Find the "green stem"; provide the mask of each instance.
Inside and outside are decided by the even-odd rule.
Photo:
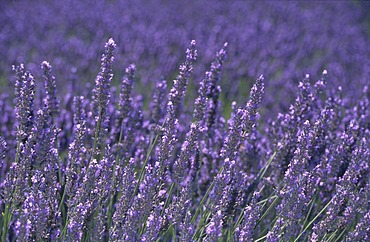
[[[262,215],[258,221],[257,220],[256,226],[267,216],[272,209],[277,204],[280,199],[277,195],[274,200],[271,204],[267,209],[263,215]]]
[[[116,169],[119,156],[121,150],[121,146],[123,137],[123,131],[124,119],[122,119],[120,127],[120,133],[118,143],[118,149],[116,154],[115,161],[113,168],[113,172],[111,186],[112,187],[115,185],[116,181]],[[108,201],[107,220],[107,227],[109,231],[109,229],[112,223],[113,211],[113,206],[115,193],[112,194],[112,188],[109,192],[108,196],[109,202]]]
[[[95,130],[94,139],[93,148],[92,157],[96,156],[95,155],[96,150],[98,143],[99,142],[97,142],[100,131],[101,122],[102,114],[102,109],[100,106],[98,118]]]
[[[310,222],[303,230],[294,241],[295,242],[297,242],[299,239],[303,234],[314,222],[326,209],[331,203],[333,201],[334,197],[325,205],[325,206]]]
[[[215,181],[214,178],[211,184],[208,188],[199,205],[197,208],[197,209],[192,217],[191,221],[192,225],[194,223],[196,219],[198,214],[202,208],[203,205],[205,201],[208,197],[209,193],[210,193],[214,186]],[[223,171],[224,167],[222,166],[219,171],[218,174],[219,174]]]
[[[263,204],[262,207],[265,206],[265,205],[268,201],[269,200],[272,198],[276,199],[275,198],[278,196],[276,195],[272,195],[274,196],[269,196],[269,197],[258,202],[255,204],[261,205],[259,204]]]
[[[169,189],[168,195],[165,202],[164,206],[161,212],[161,216],[163,216],[165,210],[168,206],[174,190],[175,183],[173,181]]]
[[[347,233],[347,229],[343,229],[342,231],[334,241],[335,242],[339,241],[344,234],[346,231]]]
[[[9,203],[5,206],[5,210],[3,214],[3,227],[1,241],[7,241],[6,238],[8,231],[10,223],[12,216],[12,215]]]
[[[201,220],[198,224],[197,229],[193,236],[192,240],[195,241],[197,239],[198,241],[202,241],[201,239],[204,233],[206,222],[207,221],[208,221],[211,216],[211,212],[206,212],[208,213],[205,213]]]
[[[310,207],[305,219],[301,230],[300,233],[303,231],[303,227],[304,229],[306,225],[309,217],[312,211],[313,207],[314,203],[315,205],[314,201],[316,200],[316,195],[317,195],[316,193],[312,199],[311,198],[310,204],[311,202]]]
[[[11,220],[12,219],[11,204],[6,204],[5,207],[5,209],[2,215],[3,215],[3,227],[1,237],[1,241],[6,241],[6,238]],[[19,137],[18,137],[16,150],[15,159],[14,163],[19,163],[20,157],[20,147],[21,141]],[[12,196],[13,198],[15,193],[16,194],[17,187],[16,186],[12,192]],[[22,126],[21,126],[17,128],[20,130],[22,129]]]
[[[267,234],[261,237],[254,241],[257,242],[261,241],[267,237]]]
[[[330,236],[328,237],[329,238],[324,241],[330,242],[334,239],[337,232],[337,230],[330,234]]]
[[[144,177],[146,169],[147,163],[148,165],[149,158],[158,140],[159,136],[159,134],[157,134],[154,139],[155,140],[151,142],[148,152],[146,156],[146,158],[140,172],[138,181],[135,187],[134,194],[135,195],[138,193],[139,187]],[[168,114],[167,114],[162,124],[161,128],[163,128],[167,120],[168,116]]]

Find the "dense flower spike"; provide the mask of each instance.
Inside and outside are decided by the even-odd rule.
[[[185,63],[181,64],[179,68],[179,73],[177,77],[173,82],[173,86],[171,89],[169,96],[169,100],[167,106],[167,112],[169,113],[173,112],[172,109],[175,111],[178,106],[184,97],[185,95],[189,77],[191,72],[193,72],[193,67],[192,63],[196,60],[197,55],[197,51],[195,48],[195,40],[192,40],[187,50],[186,51],[186,59]]]
[[[219,98],[221,91],[219,84],[221,76],[221,72],[226,55],[226,50],[228,43],[225,43],[223,48],[216,54],[216,59],[212,62],[210,71],[206,72],[204,81],[205,83],[201,83],[201,87],[199,91],[200,95],[200,100],[195,101],[200,103],[199,108],[196,109],[195,117],[196,119],[201,116],[203,112],[201,109],[202,108],[201,104],[206,105],[205,109],[205,114],[207,118],[206,127],[208,131],[209,129],[211,133],[212,131],[211,127],[217,122],[217,114],[219,106]],[[204,100],[203,94],[202,92],[206,91],[206,93],[208,100]],[[202,104],[201,101],[205,101],[206,104]]]
[[[176,111],[180,106],[185,96],[186,90],[188,83],[188,79],[190,75],[193,71],[193,63],[196,59],[197,54],[197,50],[195,48],[195,42],[193,39],[185,53],[187,54],[185,63],[181,64],[179,68],[179,73],[177,77],[173,82],[173,86],[170,91],[167,104],[167,111],[164,130],[159,142],[159,147],[157,155],[159,162],[165,166],[168,166],[171,153],[173,152],[174,146],[177,139],[176,135],[178,122],[176,115]],[[163,170],[164,166],[160,168]]]
[[[31,174],[28,172],[32,164],[31,159],[34,154],[34,151],[31,145],[27,142],[32,133],[34,114],[33,108],[35,92],[35,84],[33,75],[24,69],[24,65],[22,64],[12,69],[16,71],[16,86],[15,84],[16,94],[15,115],[17,123],[17,143],[15,149],[15,160],[12,162],[3,184],[4,190],[4,199],[9,209],[14,209],[15,204],[23,204],[24,194],[28,186],[28,179],[30,179]]]
[[[57,100],[56,91],[56,86],[55,77],[51,74],[52,68],[50,64],[48,62],[44,61],[43,63],[42,61],[41,67],[43,70],[43,77],[45,81],[45,92],[46,96],[44,99],[44,104],[46,108],[48,113],[53,117],[57,115],[59,111],[59,101]]]
[[[33,108],[35,92],[35,83],[33,75],[27,71],[25,71],[24,65],[22,64],[12,69],[16,71],[16,117],[19,124],[18,125],[17,134],[18,142],[23,142],[27,137],[30,133],[30,130],[32,127],[34,116],[34,112]]]
[[[370,239],[370,233],[369,229],[370,225],[370,212],[367,212],[363,218],[356,226],[355,230],[349,234],[346,241],[348,242],[353,241],[366,241]]]
[[[116,45],[112,38],[108,40],[105,46],[105,52],[101,59],[101,64],[100,71],[95,80],[95,86],[93,92],[94,107],[95,120],[96,124],[95,125],[94,144],[93,149],[93,156],[101,155],[100,149],[97,147],[104,146],[104,140],[103,140],[106,135],[109,116],[108,118],[107,113],[107,106],[109,102],[110,96],[110,89],[111,83],[113,76],[112,70],[112,66],[114,59],[113,55]]]
[[[243,221],[237,229],[236,228],[235,235],[235,240],[237,241],[241,241],[245,242],[249,241],[253,241],[254,234],[254,230],[256,226],[258,220],[260,216],[260,210],[261,206],[257,204],[258,195],[259,194],[255,193],[252,199],[251,204],[246,207],[242,217],[244,217]]]
[[[133,86],[133,81],[135,73],[136,68],[133,63],[126,68],[125,75],[121,82],[119,98],[118,104],[118,108],[115,114],[116,117],[114,127],[111,132],[113,136],[119,135],[118,139],[118,143],[121,143],[123,139],[123,136],[127,136],[127,133],[124,132],[124,127],[127,126],[128,120],[131,114],[132,104],[132,98],[130,97]],[[111,138],[115,141],[115,137]]]
[[[368,141],[364,138],[360,141],[360,145],[353,150],[352,155],[351,163],[342,177],[340,177],[336,187],[336,193],[332,200],[332,201],[328,208],[325,219],[324,219],[319,223],[314,226],[312,237],[316,240],[324,235],[326,236],[331,233],[335,234],[336,230],[344,229],[355,221],[356,213],[362,209],[368,207],[369,196],[366,190],[369,183],[369,173],[370,167],[369,162],[370,156],[369,149],[365,148]]]
[[[311,158],[307,152],[311,149],[312,135],[310,132],[310,123],[306,120],[298,138],[298,145],[293,160],[291,161],[285,174],[284,180],[285,186],[279,193],[281,200],[281,204],[277,207],[278,213],[278,220],[272,230],[276,233],[269,233],[267,237],[268,241],[274,241],[279,239],[288,240],[297,236],[301,228],[299,227],[298,222],[304,215],[305,210],[315,190],[314,187],[314,178],[310,176],[309,172],[307,170],[308,165]]]
[[[113,54],[115,49],[116,45],[113,39],[109,39],[105,46],[105,52],[102,57],[101,62],[101,66],[100,71],[98,75],[95,80],[95,87],[93,92],[94,96],[94,100],[96,107],[104,110],[101,112],[105,112],[106,107],[109,101],[110,95],[110,87],[111,81],[113,77],[112,70],[112,64],[114,60]]]
[[[249,133],[255,128],[257,121],[258,109],[262,99],[262,95],[264,94],[264,77],[261,75],[256,81],[252,88],[250,92],[250,97],[248,103],[246,104],[247,118],[244,129],[244,133],[248,134]]]
[[[150,104],[151,120],[154,123],[159,125],[161,118],[163,118],[165,114],[164,109],[165,111],[165,105],[164,101],[166,101],[165,97],[167,85],[165,80],[162,81],[156,84],[156,86],[155,90],[153,94],[152,100]]]
[[[137,181],[135,178],[135,161],[132,157],[129,162],[125,167],[122,173],[122,180],[121,196],[119,200],[116,205],[116,209],[112,219],[113,223],[111,228],[109,232],[111,240],[116,240],[122,237],[122,227],[129,218],[127,213],[132,204],[134,200],[134,195],[132,192],[136,185]]]

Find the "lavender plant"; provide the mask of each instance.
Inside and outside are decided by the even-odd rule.
[[[83,3],[67,3],[62,7],[56,2],[51,12],[59,8],[63,16],[71,16],[68,12],[86,8],[84,40],[75,37],[81,26],[74,30],[69,28],[82,19],[73,17],[60,27],[69,38],[61,49],[77,51],[59,59],[55,57],[55,44],[38,46],[33,42],[37,32],[32,34],[20,20],[14,21],[14,36],[30,34],[30,45],[10,43],[11,48],[7,54],[8,62],[26,61],[30,64],[18,64],[13,67],[13,76],[5,85],[2,80],[8,73],[0,74],[1,86],[7,88],[0,91],[0,241],[278,241],[369,241],[370,181],[370,129],[368,67],[357,63],[367,63],[368,37],[363,36],[360,28],[345,20],[360,19],[361,14],[349,3],[339,3],[327,12],[308,3],[288,3],[286,9],[275,3],[235,3],[227,5],[221,2],[205,5],[201,0],[195,6],[210,8],[202,14],[183,5],[184,15],[173,16],[159,9],[158,4],[149,4],[162,17],[171,16],[178,29],[143,10],[136,1],[127,1],[124,10],[119,3],[116,10],[111,2],[96,3],[101,11],[96,12],[106,23],[99,22],[90,12],[92,8]],[[92,70],[98,69],[97,62],[98,45],[89,32],[109,25],[116,41],[109,37],[100,61],[100,69],[94,83],[88,82]],[[323,23],[330,23],[328,27],[335,39],[340,25],[345,36],[339,44],[331,40],[314,42],[323,31],[317,28]],[[30,5],[22,2],[17,5],[0,2],[1,20]],[[354,34],[362,51],[350,54],[337,46],[347,46],[353,39],[349,33]],[[225,12],[247,11],[253,17],[246,22],[236,13],[233,20],[225,19]],[[17,48],[36,49],[41,51],[29,58],[17,58]],[[194,38],[181,56],[179,52],[181,40],[189,39],[190,27]],[[120,26],[112,24],[114,18],[120,19],[128,29],[128,34],[118,35]],[[34,68],[33,63],[41,53],[51,62],[41,61],[41,68]],[[3,37],[7,27],[0,27],[0,43],[7,42]],[[202,23],[210,18],[215,20],[204,30]],[[281,24],[291,24],[291,31],[282,31]],[[313,27],[305,23],[323,17]],[[302,51],[297,44],[301,39],[307,46]],[[341,12],[344,20],[330,21]],[[30,16],[37,29],[43,25]],[[296,20],[304,26],[298,29],[291,20]],[[83,53],[80,64],[73,58]],[[275,20],[263,15],[267,10]],[[50,29],[58,21],[51,18]],[[180,7],[168,3],[164,8]],[[234,20],[235,28],[228,28]],[[219,11],[217,19],[211,16]],[[14,95],[6,89],[15,89]],[[0,60],[0,70],[5,65]],[[98,31],[97,36],[106,36]],[[348,82],[353,79],[353,88]]]

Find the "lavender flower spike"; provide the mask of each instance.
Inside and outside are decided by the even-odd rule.
[[[186,55],[187,54],[185,63],[181,64],[179,68],[180,72],[176,79],[174,80],[174,84],[170,92],[168,106],[172,106],[177,107],[183,98],[184,98],[188,82],[188,78],[193,71],[193,69],[192,62],[196,60],[197,54],[197,52],[195,48],[195,40],[192,40],[190,45],[186,51]]]
[[[264,78],[262,74],[256,81],[251,90],[249,100],[246,105],[246,109],[248,114],[247,117],[244,129],[244,134],[248,134],[249,133],[253,130],[256,125],[259,104],[261,103],[262,96],[264,92],[264,81],[263,83]]]
[[[94,156],[98,155],[102,153],[101,149],[95,149],[102,144],[102,140],[105,135],[107,126],[107,106],[109,102],[110,96],[110,87],[111,81],[113,77],[112,68],[112,64],[114,60],[113,54],[115,49],[116,45],[112,38],[108,40],[105,46],[105,52],[102,57],[101,62],[101,66],[100,71],[95,81],[95,87],[93,91],[94,103],[94,108],[98,113],[95,114],[96,123],[95,130],[94,145],[93,154]]]
[[[25,71],[24,65],[20,64],[19,66],[13,68],[16,72],[16,94],[15,92],[16,98],[16,118],[19,123],[17,132],[18,141],[26,139],[29,134],[30,134],[34,117],[33,112],[33,107],[35,92],[35,83],[33,75],[27,71]]]
[[[41,65],[41,67],[43,70],[43,77],[45,81],[45,88],[46,96],[44,99],[44,104],[47,109],[48,114],[52,116],[56,115],[59,111],[59,102],[56,97],[56,88],[55,77],[51,74],[52,68],[52,67],[47,61],[43,61]]]
[[[191,61],[195,61],[197,56],[197,50],[195,48],[196,43],[195,40],[192,40],[189,47],[186,51],[186,60],[190,62]]]
[[[94,96],[94,100],[99,108],[103,110],[105,113],[105,109],[108,103],[110,96],[110,84],[113,77],[112,70],[112,64],[114,60],[113,54],[115,49],[116,45],[113,39],[109,39],[105,46],[106,50],[105,49],[105,54],[103,54],[101,61],[101,66],[100,71],[95,81],[95,87],[93,91]]]

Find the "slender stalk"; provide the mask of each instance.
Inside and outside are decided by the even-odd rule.
[[[121,152],[121,147],[123,136],[123,132],[124,120],[121,121],[120,129],[120,133],[118,143],[118,148],[115,159],[115,162],[113,166],[113,175],[111,183],[111,185],[115,186],[114,185],[116,181],[116,175],[117,163],[119,158],[120,150]],[[113,191],[113,195],[112,193],[112,188],[109,192],[108,196],[109,202],[108,201],[107,216],[107,227],[109,231],[109,229],[112,223],[113,211],[114,196],[116,195]]]
[[[200,203],[192,217],[191,222],[192,223],[194,223],[197,217],[197,216],[201,209],[205,201],[208,197],[209,193],[210,193],[214,186],[214,179],[208,188]],[[219,171],[218,174],[219,174],[223,171],[224,167],[222,166]]]
[[[165,202],[164,206],[161,212],[161,216],[163,215],[165,210],[168,206],[174,190],[175,184],[173,181],[169,189],[168,195]]]
[[[99,138],[98,138],[100,134],[100,130],[102,115],[102,107],[99,108],[99,113],[97,122],[95,130],[94,139],[92,155],[92,158],[96,158],[98,157],[95,157],[95,153],[98,145],[98,142],[97,142]],[[87,165],[87,170],[89,167],[90,161]]]
[[[272,195],[274,196],[269,196],[269,197],[258,202],[256,204],[260,205],[263,204],[262,207],[264,207],[271,198],[275,198],[274,199],[278,196],[276,195]]]
[[[11,208],[12,204],[6,204],[5,207],[5,209],[2,215],[3,215],[3,225],[2,232],[1,241],[6,241],[6,238],[11,220],[12,219],[12,215]],[[19,163],[20,157],[20,147],[21,141],[19,137],[18,137],[16,150],[15,159],[14,163]],[[13,196],[12,196],[13,198],[15,193],[16,195],[17,189],[16,191],[17,187],[16,186],[12,192]],[[17,128],[21,130],[22,128],[21,124],[20,123],[20,127]]]
[[[256,225],[256,226],[269,214],[273,207],[275,207],[275,206],[279,201],[280,199],[277,195],[274,200],[270,205],[265,212],[260,218],[257,222]]]
[[[11,219],[12,219],[12,215],[11,211],[10,206],[8,203],[5,207],[5,210],[3,214],[3,225],[1,241],[7,241],[6,238],[8,231]]]
[[[264,240],[267,236],[267,234],[261,237],[254,241],[257,242]]]
[[[211,216],[211,212],[206,212],[199,223],[198,224],[199,229],[197,229],[193,236],[193,240],[198,239],[198,241],[202,241],[201,239],[204,233],[206,222],[207,221],[208,221]]]
[[[157,142],[159,138],[159,134],[157,134],[154,139],[151,143],[147,153],[146,158],[143,165],[139,175],[138,181],[135,188],[134,193],[136,195],[138,193],[139,187],[144,177],[146,169],[147,163],[148,165],[149,158],[151,155]],[[163,128],[167,120],[168,116],[168,113],[165,118],[161,127],[162,128]]]
[[[315,205],[314,201],[315,203],[317,192],[313,197],[310,202],[310,207],[305,219],[301,230],[300,232],[300,234],[307,223],[309,216],[310,215],[313,208],[314,203]]]
[[[342,230],[342,231],[337,237],[334,241],[335,242],[339,241],[345,233],[346,231],[347,233],[347,229],[346,228]]]
[[[314,222],[326,209],[332,202],[334,198],[334,196],[322,209],[310,222],[303,230],[294,241],[295,242],[297,242],[299,239],[303,234]]]

